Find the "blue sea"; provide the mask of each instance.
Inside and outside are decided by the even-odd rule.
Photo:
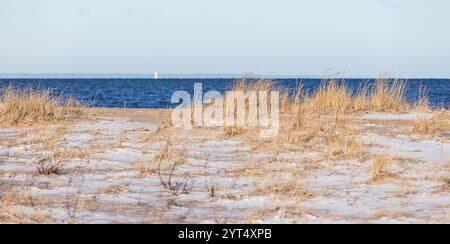
[[[210,90],[216,90],[222,92],[233,86],[235,79],[121,79],[86,79],[0,79],[0,89],[10,85],[23,88],[32,87],[35,89],[50,89],[55,95],[59,95],[65,97],[72,96],[88,106],[114,108],[170,108],[177,105],[171,103],[171,96],[176,91],[183,90],[192,94],[196,82],[202,83],[204,93]],[[407,82],[407,99],[414,102],[419,96],[419,91],[421,86],[426,87],[429,99],[433,107],[444,107],[449,108],[450,100],[450,79],[409,79]],[[320,86],[321,79],[275,79],[279,86],[292,91],[300,81],[308,91],[312,92]],[[353,91],[357,91],[361,84],[365,82],[374,82],[374,80],[364,79],[346,79],[345,81]]]

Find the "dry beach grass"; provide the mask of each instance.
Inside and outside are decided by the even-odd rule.
[[[52,95],[51,91],[39,91],[29,88],[25,90],[10,86],[0,92],[0,123],[4,126],[12,126],[25,125],[48,122],[67,121],[73,120],[81,117],[83,113],[83,109],[75,100],[70,98],[65,100],[58,96]]]
[[[317,91],[305,91],[300,84],[292,97],[285,90],[281,94],[281,132],[276,138],[259,138],[258,129],[235,126],[223,129],[195,127],[192,131],[170,127],[170,110],[92,109],[80,107],[75,101],[62,99],[47,92],[20,90],[10,87],[0,93],[0,223],[273,223],[385,223],[449,223],[448,215],[450,207],[448,185],[450,165],[450,129],[449,110],[429,108],[425,95],[416,103],[408,103],[405,98],[406,83],[398,80],[379,79],[376,83],[362,85],[358,92],[352,93],[344,81],[324,80]],[[278,89],[274,82],[267,80],[257,81],[239,80],[232,89],[238,91],[268,91]]]

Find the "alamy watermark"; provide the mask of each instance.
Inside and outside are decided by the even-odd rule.
[[[173,125],[178,128],[191,129],[195,126],[202,127],[225,127],[260,128],[260,136],[264,138],[277,136],[280,128],[280,95],[279,91],[242,91],[228,91],[223,94],[220,92],[212,90],[207,92],[203,95],[203,88],[202,83],[194,83],[194,93],[193,98],[187,91],[178,91],[173,94],[171,100],[172,104],[181,104],[173,110],[171,118]]]

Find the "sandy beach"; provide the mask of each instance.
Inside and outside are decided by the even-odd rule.
[[[197,128],[186,130],[169,127],[170,110],[132,109],[94,109],[90,118],[62,123],[53,123],[17,128],[0,128],[0,223],[450,223],[450,131],[442,131],[438,137],[414,133],[413,128],[417,118],[432,118],[433,114],[411,112],[407,113],[365,113],[341,118],[340,129],[331,123],[333,134],[328,134],[326,126],[316,135],[301,134],[295,143],[288,140],[255,140],[245,134],[232,135],[222,128]]]

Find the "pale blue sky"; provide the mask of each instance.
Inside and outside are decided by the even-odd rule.
[[[160,0],[0,0],[0,73],[118,73],[139,74],[157,71],[164,73],[220,73],[237,74],[250,72],[274,75],[322,75],[340,72],[347,76],[375,76],[386,71],[395,76],[414,77],[450,77],[450,0],[277,0]]]

